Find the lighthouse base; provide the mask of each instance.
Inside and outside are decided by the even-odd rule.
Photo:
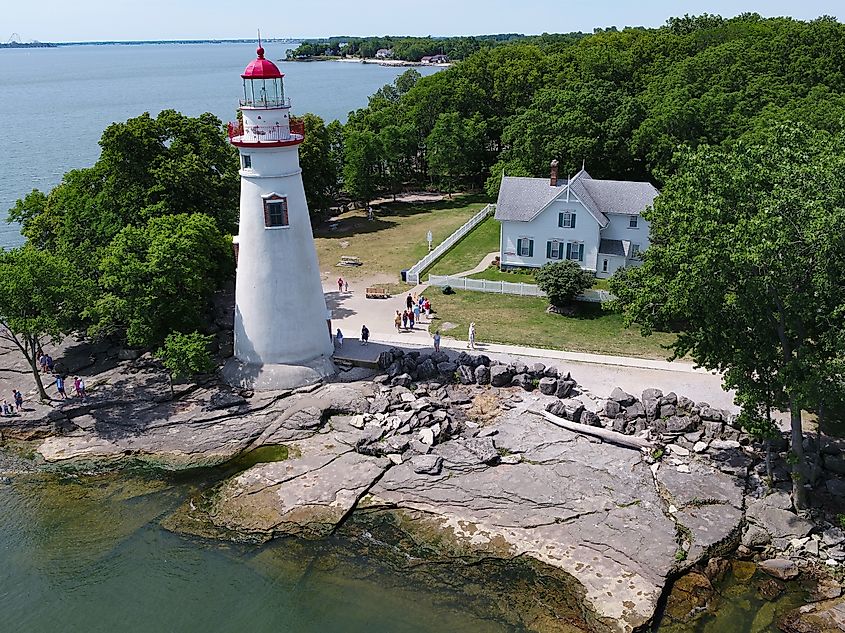
[[[331,359],[326,356],[321,356],[304,364],[245,364],[233,356],[225,365],[222,372],[224,379],[232,386],[251,389],[258,391],[272,391],[296,388],[317,383],[337,373],[337,369]]]

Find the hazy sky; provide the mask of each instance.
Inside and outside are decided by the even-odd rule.
[[[845,18],[842,1],[724,0],[687,1],[655,0],[312,0],[281,2],[277,0],[247,2],[228,0],[43,0],[36,2],[12,0],[4,5],[0,20],[0,41],[5,41],[15,32],[24,40],[56,41],[231,38],[251,37],[257,28],[271,37],[309,37],[346,34],[359,35],[394,34],[425,35],[453,35],[515,32],[529,34],[549,32],[592,31],[594,27],[659,26],[668,16],[708,12],[731,16],[747,11],[755,11],[765,16],[786,15],[801,19],[809,19],[825,14]]]

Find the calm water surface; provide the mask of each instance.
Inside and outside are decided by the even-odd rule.
[[[372,561],[336,557],[339,548],[330,542],[313,544],[282,539],[264,547],[213,542],[177,536],[159,525],[196,488],[196,484],[111,475],[70,478],[28,474],[0,487],[0,629],[5,633],[133,633],[215,633],[219,632],[280,633],[423,633],[449,631],[457,633],[503,633],[509,629],[471,615],[423,587],[410,585],[397,575],[375,568]]]
[[[103,130],[113,121],[123,121],[147,111],[154,115],[163,109],[174,109],[193,116],[209,111],[225,121],[233,120],[242,88],[240,73],[255,56],[254,44],[201,44],[191,45],[76,46],[35,49],[0,49],[0,124],[4,129],[0,139],[0,220],[17,199],[35,188],[49,191],[69,169],[91,166],[99,155],[98,142]],[[278,63],[285,74],[286,92],[291,98],[294,113],[314,112],[328,121],[335,119],[345,120],[349,111],[365,106],[369,95],[407,69],[355,63],[315,62],[311,63]],[[0,222],[0,247],[17,245],[21,241],[17,226]],[[276,60],[296,44],[267,44],[267,57]],[[421,67],[416,69],[426,76],[439,69]]]

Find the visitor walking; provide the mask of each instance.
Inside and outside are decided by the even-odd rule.
[[[39,363],[41,373],[47,373],[47,356],[42,352],[44,351],[39,351],[38,356],[38,365]]]
[[[56,376],[55,384],[57,391],[62,400],[68,399],[65,390],[65,377],[60,374]]]
[[[475,350],[475,338],[476,336],[475,323],[471,322],[469,326],[468,339],[468,348],[471,350]]]
[[[54,361],[51,355],[47,354],[45,358],[46,365],[48,373],[52,373],[54,368]]]
[[[439,330],[438,330],[434,333],[433,338],[435,352],[439,352],[440,350],[440,346],[441,336]]]
[[[75,376],[74,381],[74,386],[75,394],[82,399],[86,397],[84,381],[80,376]]]
[[[344,282],[343,278],[339,277],[337,281],[338,289],[339,292],[343,292]]]
[[[362,326],[361,335],[361,344],[366,346],[367,344],[368,346],[369,333],[370,335],[368,328],[364,325]]]
[[[342,348],[343,346],[343,336],[342,332],[338,327],[335,337],[335,341],[337,348]]]
[[[413,300],[411,294],[408,294],[407,298],[406,299],[406,307],[409,311],[411,309],[413,304]]]
[[[428,318],[430,319],[431,313],[431,304],[428,298],[426,298],[424,302],[424,309]]]
[[[343,284],[344,286],[344,292],[347,293],[349,292],[349,285],[347,280],[344,280]]]
[[[413,311],[414,310],[408,310],[408,314],[409,320],[410,329],[414,329],[415,325],[415,315]]]
[[[397,332],[399,332],[402,324],[402,318],[399,310],[396,310],[396,314],[394,320],[394,324],[397,330]]]
[[[6,400],[3,400],[2,407],[2,412],[4,416],[9,416],[13,414],[13,411],[9,404]]]
[[[420,318],[421,312],[420,308],[418,304],[415,304],[413,308],[414,320],[418,323],[420,322]]]
[[[23,395],[19,390],[13,389],[13,397],[16,409],[19,413],[22,409],[23,403]]]
[[[402,314],[402,321],[403,327],[406,331],[408,328],[408,312],[406,309]]]

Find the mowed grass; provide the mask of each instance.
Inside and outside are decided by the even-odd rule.
[[[430,294],[437,315],[430,331],[437,329],[447,322],[458,326],[440,334],[458,339],[466,339],[469,322],[474,321],[476,325],[476,339],[480,344],[497,343],[563,350],[656,359],[666,359],[671,354],[661,346],[674,342],[674,334],[656,333],[649,337],[641,337],[638,327],[625,328],[621,315],[603,310],[598,303],[578,303],[579,314],[576,318],[546,313],[547,304],[546,298],[526,297],[467,291],[458,291],[452,295],[445,295],[432,290]]]
[[[463,272],[477,266],[486,255],[499,250],[500,236],[500,223],[492,217],[488,217],[454,246],[423,273],[423,279],[427,279],[427,274],[442,275],[450,275]]]
[[[530,272],[521,271],[509,272],[503,272],[493,265],[481,272],[472,274],[467,278],[476,279],[482,279],[492,281],[501,281],[515,283],[519,283],[536,284],[536,280],[534,274]]]
[[[315,242],[321,271],[332,277],[336,275],[352,280],[367,279],[378,280],[382,283],[399,282],[401,270],[409,268],[428,252],[426,236],[429,229],[433,235],[433,245],[437,245],[486,205],[485,198],[477,195],[466,195],[431,203],[390,203],[375,207],[375,219],[369,222],[366,210],[354,210],[340,215],[334,227],[323,225],[314,230]],[[356,267],[337,267],[342,256],[358,257],[363,265]]]

